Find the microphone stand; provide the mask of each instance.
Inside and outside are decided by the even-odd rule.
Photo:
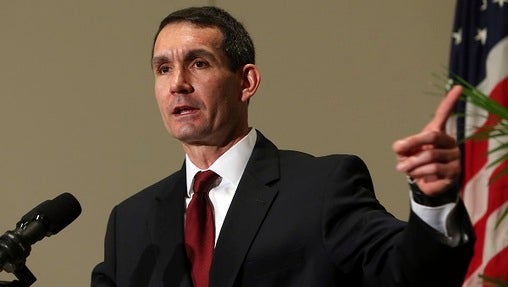
[[[15,280],[10,282],[4,281],[0,281],[0,287],[28,287],[32,285],[36,280],[36,278],[30,270],[24,264],[20,266],[17,266],[14,272],[12,272],[16,277],[16,278],[20,280]]]
[[[0,237],[0,248],[1,246],[0,255],[0,271],[4,270],[9,273],[13,273],[18,280],[15,280],[11,282],[5,281],[0,281],[0,287],[30,287],[36,280],[36,278],[30,270],[26,266],[26,259],[31,251],[31,246],[24,241],[15,231],[8,231]],[[34,226],[37,228],[41,225],[30,225],[30,229]],[[13,259],[15,260],[8,260]]]

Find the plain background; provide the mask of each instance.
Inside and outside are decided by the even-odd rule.
[[[262,74],[261,88],[251,102],[250,123],[283,148],[303,150],[316,155],[335,153],[359,154],[369,166],[380,201],[399,218],[406,219],[408,215],[408,191],[404,175],[396,173],[391,145],[394,140],[418,132],[431,118],[440,97],[442,81],[433,77],[433,73],[442,74],[447,63],[455,1],[411,1],[403,0],[381,1],[267,1],[131,1],[2,0],[0,7],[0,232],[11,230],[22,215],[41,202],[65,192],[74,194],[82,204],[83,212],[77,220],[61,232],[34,245],[27,265],[39,279],[33,286],[89,286],[91,268],[102,259],[104,232],[111,207],[180,167],[184,157],[179,144],[165,132],[153,95],[153,82],[150,65],[152,38],[161,19],[175,9],[195,5],[217,5],[229,11],[247,27],[256,44],[258,65]],[[12,279],[9,274],[1,273],[0,279]]]

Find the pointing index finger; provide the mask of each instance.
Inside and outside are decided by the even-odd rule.
[[[429,124],[425,127],[424,131],[429,131],[433,130],[442,131],[445,129],[446,123],[448,119],[454,108],[455,104],[459,98],[462,93],[463,87],[456,85],[448,92],[446,96],[441,102],[436,110],[434,117]]]

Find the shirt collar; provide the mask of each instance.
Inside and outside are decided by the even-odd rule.
[[[250,157],[257,139],[257,134],[255,129],[251,128],[250,132],[238,142],[217,159],[208,169],[211,170],[218,174],[223,180],[226,180],[231,183],[236,187],[237,187]],[[186,157],[186,172],[187,194],[189,197],[193,194],[191,189],[194,176],[197,172],[201,171],[198,167],[193,164],[187,154]]]

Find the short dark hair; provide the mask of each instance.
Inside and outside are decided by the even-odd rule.
[[[153,57],[153,48],[160,32],[163,28],[172,23],[187,22],[191,23],[199,27],[216,27],[222,32],[224,39],[223,38],[222,48],[229,62],[229,67],[231,71],[236,72],[242,67],[247,64],[255,64],[255,51],[253,42],[243,25],[227,12],[221,8],[210,6],[204,7],[191,7],[176,11],[163,18],[155,35],[152,50]]]

